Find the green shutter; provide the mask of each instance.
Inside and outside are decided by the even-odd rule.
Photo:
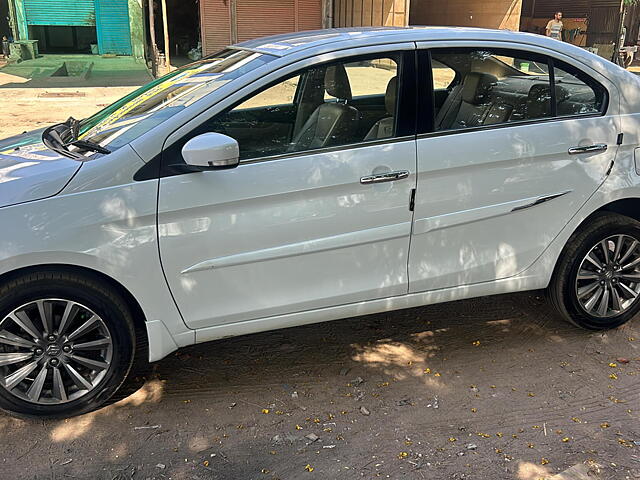
[[[69,26],[91,26],[95,25],[95,11],[94,0],[75,0],[71,2],[67,0],[24,0],[24,6],[26,21],[27,25],[46,25]]]
[[[131,55],[131,37],[129,19],[128,0],[95,0],[96,6],[98,46],[100,54],[108,54]]]

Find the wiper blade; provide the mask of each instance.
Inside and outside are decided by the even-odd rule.
[[[96,143],[91,141],[81,140],[76,140],[65,144],[68,145],[72,145],[82,149],[87,150],[93,151],[98,153],[107,154],[111,153],[110,150]]]
[[[73,117],[69,117],[65,123],[69,128],[70,134],[71,132],[71,137],[73,141],[77,140],[79,135],[80,121],[78,120]]]
[[[71,141],[67,142],[64,146],[72,145],[79,148],[86,150],[93,151],[98,153],[107,154],[111,153],[110,150],[94,142],[87,140],[79,140],[80,121],[70,116],[64,124],[64,125],[68,126],[71,137]]]
[[[64,133],[66,128],[70,128],[65,124],[57,124],[45,129],[42,135],[42,140],[45,145],[52,150],[65,156],[74,159],[79,159],[84,157],[76,152],[69,151],[68,148],[62,138],[60,129]]]

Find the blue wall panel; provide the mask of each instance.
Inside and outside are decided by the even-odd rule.
[[[95,0],[95,5],[97,21],[96,24],[97,28],[98,46],[100,54],[107,54],[130,55],[132,51],[128,4],[128,0]]]

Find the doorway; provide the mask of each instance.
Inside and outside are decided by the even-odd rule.
[[[172,66],[181,66],[193,61],[187,57],[190,50],[197,48],[200,41],[200,21],[198,0],[166,0],[169,38],[169,52]],[[155,41],[160,52],[165,52],[162,4],[161,0],[150,0],[145,11],[148,20],[148,8],[153,4],[154,12]],[[151,45],[150,31],[147,27],[147,42]]]

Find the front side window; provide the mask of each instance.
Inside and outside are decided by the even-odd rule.
[[[395,133],[395,116],[399,84],[400,56],[386,55],[381,57],[345,61],[320,65],[303,70],[251,95],[235,106],[217,115],[194,131],[190,137],[207,132],[219,132],[235,139],[239,142],[241,160],[254,159],[270,156],[354,144],[393,137]]]

